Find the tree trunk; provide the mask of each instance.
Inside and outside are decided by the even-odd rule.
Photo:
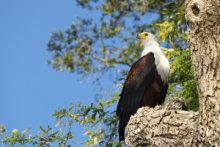
[[[200,107],[199,112],[189,112],[178,110],[170,110],[162,109],[162,107],[149,108],[147,107],[139,109],[137,113],[129,119],[128,126],[127,125],[128,134],[125,141],[130,146],[188,146],[216,146],[220,146],[220,0],[186,0],[186,20],[188,28],[188,43],[191,53],[192,62],[193,62],[200,102]]]
[[[200,124],[199,127],[201,138],[204,144],[211,145],[220,146],[220,0],[186,0],[186,19],[188,27],[188,45],[191,52],[191,56],[194,67],[195,73],[195,77],[197,81],[197,87],[199,95],[200,105],[199,112],[200,110],[200,116],[199,120]]]

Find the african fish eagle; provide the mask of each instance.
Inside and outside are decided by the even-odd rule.
[[[136,38],[142,42],[144,46],[144,49],[141,55],[141,58],[133,64],[129,72],[124,84],[117,107],[117,115],[120,121],[119,124],[119,140],[121,141],[125,139],[126,133],[126,127],[131,115],[134,115],[137,111],[138,108],[146,106],[154,107],[158,104],[162,104],[165,99],[168,87],[168,79],[170,68],[169,61],[162,52],[160,48],[156,37],[152,34],[148,32],[144,32],[137,35]]]

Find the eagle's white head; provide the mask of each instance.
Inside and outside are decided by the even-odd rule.
[[[138,39],[145,45],[149,44],[150,43],[158,43],[159,44],[157,39],[156,36],[155,37],[152,33],[146,32],[144,32],[139,34],[135,37]]]

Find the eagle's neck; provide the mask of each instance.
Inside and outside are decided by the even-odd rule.
[[[168,82],[168,78],[170,70],[169,60],[168,62],[168,60],[162,52],[159,46],[159,43],[155,42],[150,42],[152,43],[145,43],[144,45],[144,49],[141,55],[141,57],[142,57],[151,52],[155,53],[154,54],[155,60],[155,64],[159,75],[160,75],[163,82],[166,83]]]

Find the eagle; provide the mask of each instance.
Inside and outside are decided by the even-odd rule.
[[[126,134],[126,127],[131,115],[133,115],[137,112],[138,108],[144,107],[146,106],[154,108],[157,104],[161,105],[164,102],[166,95],[168,87],[168,78],[170,70],[169,60],[167,59],[160,48],[159,43],[156,37],[152,34],[148,32],[144,32],[137,35],[136,38],[142,42],[144,49],[141,55],[141,58],[133,64],[128,74],[121,92],[119,101],[117,107],[116,113],[119,118],[119,129],[118,127],[119,135],[119,141],[124,141]]]

